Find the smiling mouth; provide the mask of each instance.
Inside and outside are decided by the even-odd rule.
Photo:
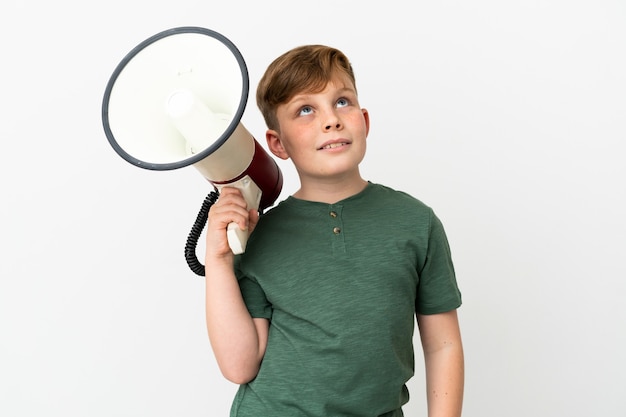
[[[324,146],[320,148],[321,150],[326,149],[332,149],[348,145],[348,143],[346,142],[342,142],[338,143],[332,143]]]

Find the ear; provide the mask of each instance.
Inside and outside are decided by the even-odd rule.
[[[369,111],[368,113],[367,109],[362,108],[361,111],[362,111],[366,127],[366,137],[369,133],[370,125]]]
[[[280,139],[278,131],[269,129],[266,133],[266,139],[269,150],[277,157],[281,159],[285,160],[289,158],[289,156],[284,147]]]

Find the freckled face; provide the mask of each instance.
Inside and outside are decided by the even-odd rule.
[[[304,93],[296,95],[288,102],[278,107],[277,112],[279,131],[268,130],[267,137],[270,150],[277,156],[283,159],[291,158],[302,180],[309,178],[324,178],[354,174],[358,175],[358,166],[364,157],[366,148],[366,139],[369,129],[369,116],[367,110],[360,108],[356,92],[348,78],[335,77],[327,85],[324,90],[318,93]]]

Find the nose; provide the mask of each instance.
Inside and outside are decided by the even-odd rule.
[[[334,110],[330,110],[325,113],[324,131],[329,131],[333,129],[333,128],[338,130],[342,128],[341,120],[339,116],[336,114]]]

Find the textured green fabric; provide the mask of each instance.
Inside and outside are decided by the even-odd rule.
[[[231,410],[231,417],[293,417],[402,416],[401,406],[409,400],[405,384],[414,372],[413,336],[415,313],[432,314],[456,309],[461,303],[448,244],[442,225],[431,209],[409,195],[380,185],[370,183],[361,193],[334,204],[310,202],[290,197],[264,215],[251,236],[244,254],[237,257],[236,270],[243,296],[252,315],[271,319],[268,347],[256,379],[240,387]]]

